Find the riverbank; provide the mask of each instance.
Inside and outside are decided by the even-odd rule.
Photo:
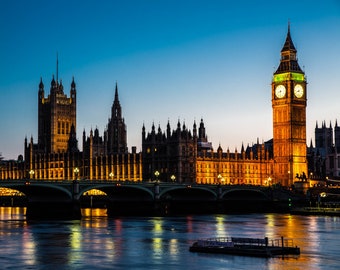
[[[291,210],[291,214],[304,215],[321,215],[336,216],[340,216],[340,208],[319,207],[318,207],[298,207],[300,208],[295,208]]]

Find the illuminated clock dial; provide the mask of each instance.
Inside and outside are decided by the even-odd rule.
[[[301,98],[303,96],[304,92],[302,85],[298,84],[296,86],[295,84],[294,90],[294,94],[297,98]]]
[[[275,90],[275,94],[277,98],[282,98],[284,97],[286,93],[286,89],[284,85],[278,85]]]

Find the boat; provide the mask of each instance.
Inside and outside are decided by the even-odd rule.
[[[294,245],[292,239],[284,239],[283,237],[276,239],[271,240],[266,237],[264,238],[250,238],[228,237],[222,237],[218,238],[199,239],[190,246],[189,251],[194,252],[225,254],[245,256],[261,257],[268,258],[281,255],[300,255],[300,248]]]

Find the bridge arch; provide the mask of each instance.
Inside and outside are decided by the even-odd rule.
[[[188,200],[197,199],[202,200],[215,201],[217,198],[217,194],[212,190],[208,188],[191,186],[190,185],[188,186],[177,186],[171,187],[164,189],[160,192],[159,197],[162,199],[177,199]]]
[[[143,186],[135,185],[126,185],[114,184],[110,185],[104,184],[98,184],[96,185],[89,185],[81,188],[80,192],[78,193],[76,197],[78,199],[86,192],[90,190],[95,189],[99,190],[107,194],[107,196],[111,199],[118,198],[122,199],[124,196],[128,195],[131,200],[131,196],[135,196],[135,197],[140,199],[142,198],[146,200],[153,200],[154,196],[153,192],[149,189]]]
[[[263,191],[258,189],[244,188],[238,188],[240,187],[233,189],[228,189],[223,192],[222,191],[221,197],[222,199],[227,200],[270,200],[270,198],[267,193]]]
[[[24,194],[25,194],[27,198],[31,200],[36,200],[33,198],[40,197],[50,197],[48,198],[55,197],[70,200],[72,199],[72,195],[71,190],[68,189],[63,186],[61,186],[50,184],[43,183],[39,184],[40,183],[35,183],[33,184],[29,182],[25,182],[24,184],[22,183],[2,183],[1,182],[0,187],[4,187],[19,191]]]

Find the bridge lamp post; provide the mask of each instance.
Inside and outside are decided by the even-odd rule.
[[[33,179],[34,175],[34,173],[35,173],[33,169],[32,169],[29,171],[30,179]]]
[[[268,177],[268,186],[272,185],[271,184],[271,180],[272,181],[271,177]]]
[[[224,185],[225,185],[225,178],[222,177],[221,180],[221,184]]]
[[[217,177],[218,179],[218,184],[221,184],[222,175],[220,174],[219,173]]]
[[[160,174],[158,170],[156,170],[154,174],[155,174],[156,180],[156,182],[159,182],[158,178]]]
[[[326,192],[322,192],[318,194],[318,207],[320,207],[322,201],[321,198],[323,198],[327,197],[327,193]]]
[[[110,180],[113,181],[114,174],[111,172],[110,171],[109,176]]]
[[[75,169],[74,167],[75,180],[79,179],[78,178],[79,170],[77,166]]]
[[[176,179],[176,176],[175,175],[171,175],[171,177],[170,177],[173,183],[175,183]]]

